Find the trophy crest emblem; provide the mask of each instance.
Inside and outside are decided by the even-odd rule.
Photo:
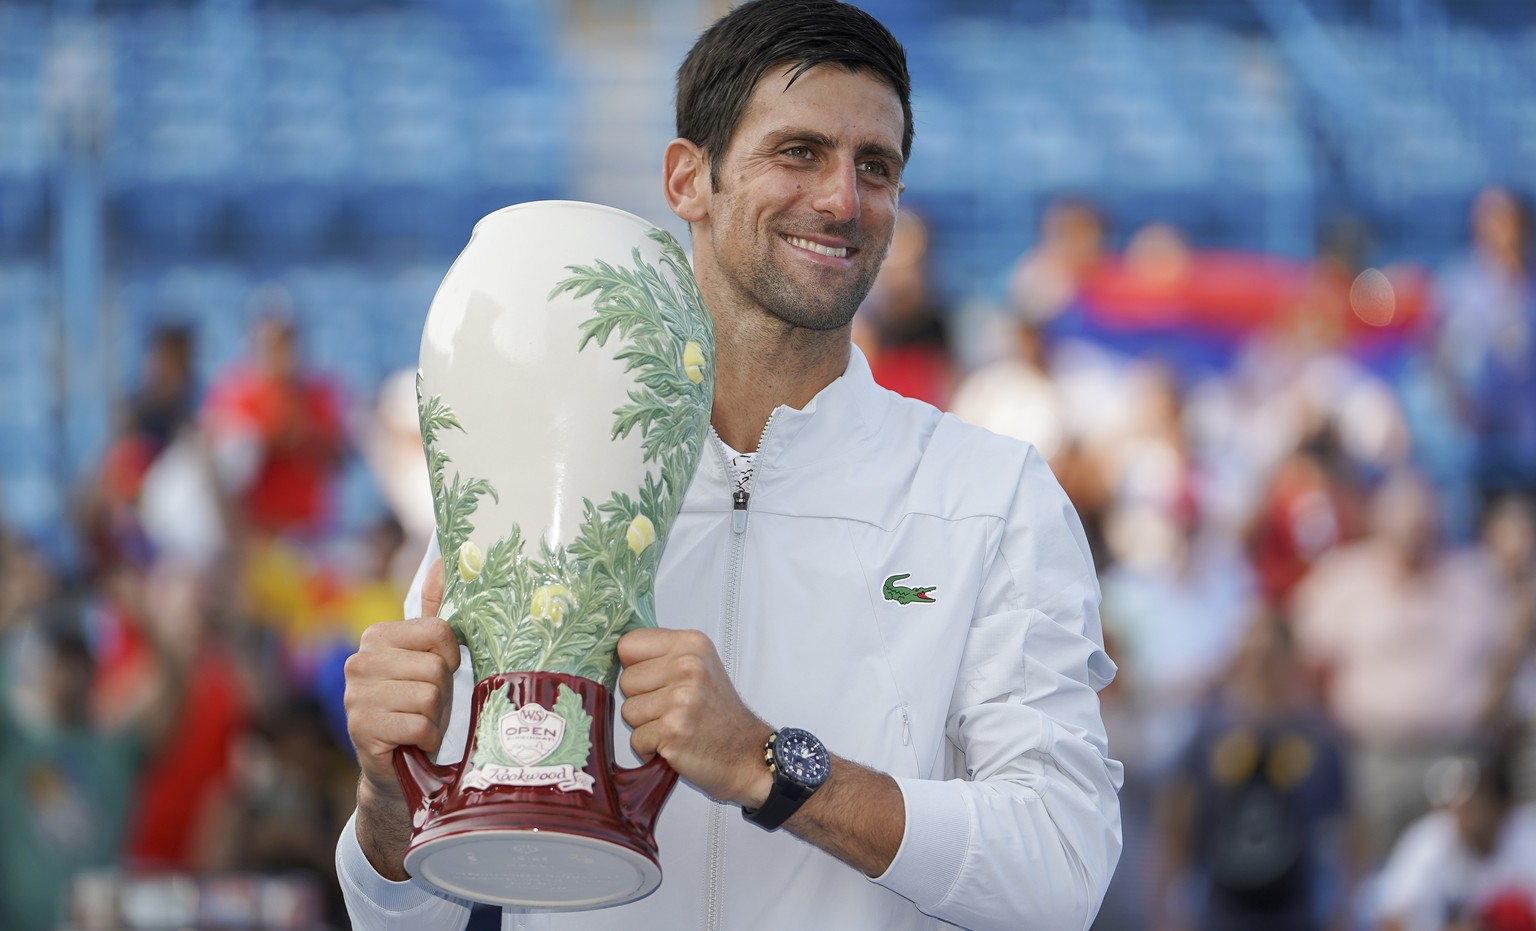
[[[503,750],[521,765],[530,766],[548,757],[559,743],[565,732],[564,718],[552,714],[536,703],[531,703],[502,716],[497,723],[497,728]]]

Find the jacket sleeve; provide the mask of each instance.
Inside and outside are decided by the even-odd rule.
[[[457,931],[466,927],[470,916],[470,907],[468,903],[435,892],[411,880],[394,882],[385,879],[375,871],[362,852],[355,835],[355,813],[345,826],[336,853],[337,875],[353,931],[418,931],[422,929]]]
[[[1122,847],[1118,791],[1124,778],[1121,765],[1109,757],[1097,692],[1111,681],[1116,669],[1104,651],[1098,612],[1099,590],[1081,523],[1043,460],[1031,448],[973,618],[945,726],[952,754],[951,780],[897,779],[905,802],[906,828],[898,855],[877,882],[913,901],[924,913],[966,928],[1054,931],[1087,928],[1097,913]]]
[[[367,860],[355,836],[355,811],[341,832],[336,851],[336,865],[338,880],[354,931],[416,931],[422,929],[457,931],[467,925],[470,915],[469,903],[445,895],[412,880],[393,882],[382,877]],[[464,660],[455,676],[454,703],[450,723],[438,756],[439,761],[456,760],[462,755],[467,739],[468,695],[472,684],[468,662]],[[420,614],[422,585],[428,568],[440,553],[434,537],[404,604],[404,617],[415,617]]]

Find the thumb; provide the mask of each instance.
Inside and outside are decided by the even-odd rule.
[[[441,606],[445,587],[443,558],[439,557],[428,570],[422,589],[422,617],[436,617]]]

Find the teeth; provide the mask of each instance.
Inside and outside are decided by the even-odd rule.
[[[785,237],[792,245],[827,256],[841,258],[847,256],[849,250],[845,247],[830,247],[806,239],[790,236]]]

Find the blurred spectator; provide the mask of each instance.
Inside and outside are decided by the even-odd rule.
[[[1179,764],[1161,792],[1160,928],[1211,931],[1309,931],[1329,925],[1328,912],[1341,911],[1348,898],[1322,880],[1330,871],[1337,876],[1345,859],[1347,792],[1341,741],[1305,694],[1288,628],[1276,616],[1263,613],[1247,628],[1241,647],[1216,696],[1202,711],[1198,726],[1179,754]],[[1196,891],[1186,902],[1174,891],[1182,886]]]
[[[1057,390],[1048,371],[1042,333],[1036,325],[1022,317],[1015,317],[1006,355],[966,376],[956,390],[950,410],[961,419],[1000,434],[1032,443],[1047,461],[1051,461],[1061,452],[1065,442],[1066,427]]]
[[[1329,711],[1352,740],[1352,768],[1373,862],[1388,850],[1403,828],[1425,810],[1424,777],[1433,761],[1464,748],[1489,703],[1489,674],[1499,653],[1510,645],[1515,625],[1513,597],[1486,553],[1443,548],[1432,488],[1417,474],[1403,472],[1392,475],[1372,497],[1369,536],[1326,554],[1295,591],[1294,624],[1304,656],[1323,667]]]
[[[1343,352],[1343,345],[1333,340],[1331,325],[1321,322],[1310,324],[1298,321],[1277,330],[1267,331],[1240,356],[1234,373],[1245,412],[1231,441],[1250,448],[1249,462],[1261,477],[1294,451],[1332,431],[1325,441],[1337,447],[1329,453],[1335,464],[1361,472],[1364,478],[1382,474],[1406,463],[1410,449],[1406,423],[1397,400],[1385,380]]]
[[[1275,470],[1257,508],[1246,541],[1264,597],[1270,604],[1285,607],[1294,588],[1308,573],[1315,562],[1339,544],[1358,535],[1361,521],[1358,502],[1361,486],[1348,459],[1342,454],[1334,428],[1324,424]]]
[[[146,760],[135,794],[124,856],[136,868],[192,870],[224,867],[218,855],[223,843],[217,836],[230,828],[231,766],[235,745],[246,727],[249,704],[240,668],[210,623],[186,625],[190,634],[176,647],[188,657],[184,698],[167,727],[164,740]],[[114,709],[131,706],[142,692],[158,687],[157,651],[140,622],[119,605],[103,611],[97,638],[102,645],[94,695],[101,717],[110,721]],[[201,573],[168,574],[157,572],[161,600],[177,611],[208,617],[217,603],[227,600],[227,592],[213,588]]]
[[[1536,807],[1516,805],[1512,794],[1507,747],[1500,745],[1476,755],[1442,760],[1429,780],[1438,808],[1413,824],[1397,844],[1379,878],[1377,911],[1380,931],[1536,931]]]
[[[113,709],[110,720],[93,713],[90,704],[96,668],[77,606],[59,602],[42,622],[35,663],[21,665],[32,673],[19,679],[7,674],[0,683],[0,817],[7,829],[0,833],[0,926],[12,931],[47,931],[58,924],[68,881],[80,869],[113,866],[119,859],[132,805],[132,792],[145,757],[163,742],[180,702],[188,658],[182,646],[201,621],[178,597],[178,585],[168,577],[155,584],[129,569],[121,569],[107,579],[107,592],[144,622],[146,636],[155,647],[157,673],[151,687]]]
[[[152,335],[143,360],[140,385],[128,401],[118,436],[109,446],[93,485],[83,495],[82,522],[90,547],[89,560],[94,569],[110,568],[123,560],[143,568],[161,557],[208,567],[221,555],[228,537],[228,508],[217,485],[207,450],[194,420],[197,399],[194,371],[194,343],[190,329],[179,325],[159,327]]]
[[[124,562],[140,566],[148,565],[153,559],[152,545],[145,533],[138,509],[139,493],[158,452],[142,437],[124,436],[109,445],[93,482],[85,488],[80,501],[79,522],[87,551],[87,560],[94,567],[110,567]]]
[[[240,503],[242,514],[249,527],[261,533],[310,535],[323,531],[330,512],[332,486],[347,449],[341,400],[328,381],[303,370],[296,326],[283,316],[262,316],[253,328],[247,361],[215,379],[201,414],[223,481]]]
[[[1485,719],[1490,727],[1509,729],[1513,756],[1512,775],[1516,799],[1536,802],[1536,502],[1528,498],[1507,496],[1494,503],[1486,516],[1482,531],[1482,545],[1514,596],[1515,631],[1509,648],[1501,652],[1490,674],[1490,697]]]
[[[1038,243],[1015,264],[1009,280],[1009,298],[1014,314],[1037,325],[1048,322],[1063,312],[1076,298],[1082,284],[1105,257],[1105,223],[1096,206],[1087,200],[1068,197],[1056,201],[1046,211],[1041,221]]]
[[[219,484],[211,452],[203,431],[193,424],[187,424],[152,463],[144,475],[137,495],[137,517],[144,536],[156,557],[211,570],[226,555],[235,521],[231,503]]]
[[[1476,197],[1471,216],[1472,243],[1469,252],[1449,265],[1439,276],[1436,295],[1440,322],[1439,348],[1463,395],[1476,445],[1474,469],[1477,486],[1490,493],[1515,490],[1536,491],[1536,399],[1536,284],[1533,280],[1530,212],[1528,206],[1509,189],[1489,186]]]
[[[342,633],[346,642],[355,643],[365,628],[398,613],[404,592],[409,588],[410,577],[403,580],[397,577],[397,570],[403,558],[408,558],[411,554],[406,552],[406,539],[401,524],[391,516],[385,515],[372,523],[359,541],[356,563],[347,574],[344,597],[339,600],[341,607],[338,613],[346,621]]]
[[[927,265],[929,247],[927,226],[917,214],[903,209],[898,217],[889,252],[856,319],[855,338],[870,363],[873,376],[878,383],[902,395],[923,400],[942,408],[947,404],[953,381],[945,315],[930,285]]]
[[[180,323],[159,326],[151,335],[143,363],[139,388],[131,395],[127,406],[125,432],[127,436],[144,440],[155,453],[162,451],[191,420],[196,411],[195,342],[191,329]]]
[[[13,537],[0,524],[0,645],[4,645],[37,609],[55,594],[56,582],[47,565],[34,550],[23,541]]]
[[[1129,698],[1140,726],[1119,745],[1116,756],[1143,775],[1160,775],[1171,762],[1173,752],[1189,735],[1197,705],[1224,675],[1242,636],[1243,624],[1256,605],[1252,573],[1231,541],[1202,531],[1198,521],[1179,521],[1142,507],[1116,510],[1118,534],[1138,540],[1103,576],[1105,625],[1115,636]]]
[[[1130,395],[1130,417],[1122,433],[1100,447],[1118,512],[1128,520],[1125,528],[1110,527],[1111,545],[1117,558],[1129,557],[1138,547],[1157,546],[1138,534],[1148,524],[1141,518],[1147,514],[1166,528],[1193,528],[1201,516],[1201,469],[1191,447],[1177,375],[1166,367],[1153,364],[1138,364],[1128,367],[1121,387]]]
[[[325,714],[334,742],[350,751],[351,743],[346,727],[345,696],[345,662],[355,650],[362,631],[371,624],[397,616],[411,578],[399,579],[396,572],[404,559],[416,553],[415,548],[407,551],[402,527],[391,516],[384,516],[369,529],[358,554],[360,562],[345,581],[345,588],[335,600],[338,624],[327,631],[316,631],[312,692]]]
[[[1224,533],[1208,531],[1201,505],[1198,469],[1188,446],[1178,391],[1170,372],[1149,367],[1137,370],[1126,382],[1140,387],[1134,427],[1102,453],[1114,498],[1107,526],[1110,562],[1099,570],[1104,587],[1104,625],[1115,632],[1127,670],[1127,688],[1133,694],[1142,719],[1134,750],[1146,772],[1161,773],[1175,748],[1187,738],[1194,705],[1218,679],[1235,650],[1255,598],[1253,575],[1238,547]]]
[[[1182,298],[1194,269],[1194,256],[1188,242],[1180,231],[1170,223],[1152,222],[1138,229],[1128,241],[1122,259],[1124,272],[1129,280],[1129,288],[1153,302],[1162,297]]]
[[[356,767],[331,739],[321,708],[313,701],[297,700],[282,704],[269,713],[244,746],[239,771],[243,779],[241,808],[227,839],[240,841],[232,855],[235,868],[264,873],[307,873],[321,878],[328,893],[328,917],[338,928],[348,925],[334,871],[334,844],[355,803]]]

